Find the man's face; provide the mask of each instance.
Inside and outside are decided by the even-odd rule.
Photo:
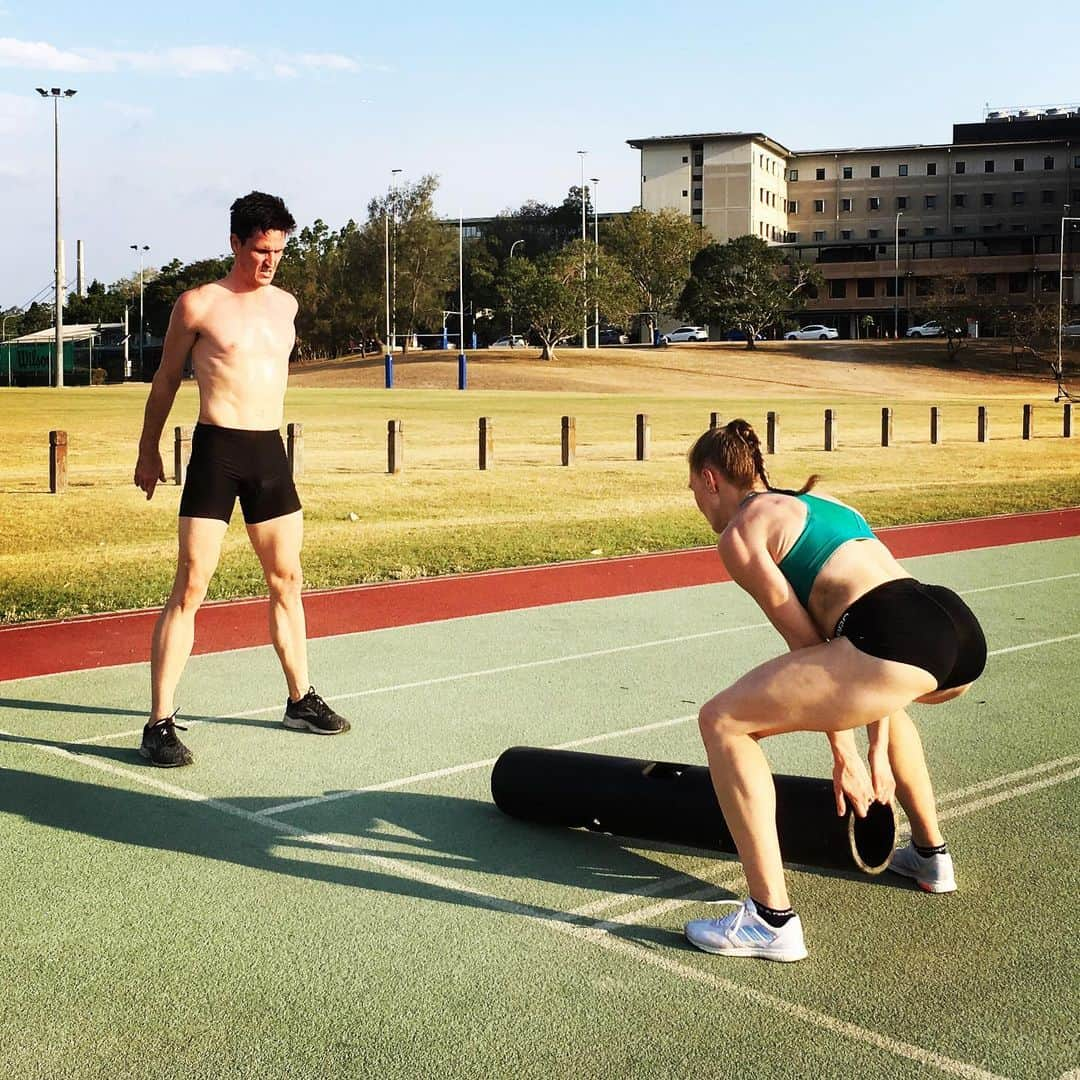
[[[279,230],[270,230],[266,232],[257,232],[242,242],[234,233],[231,237],[231,246],[236,260],[235,265],[244,280],[254,286],[265,286],[271,284],[286,245],[286,234]]]

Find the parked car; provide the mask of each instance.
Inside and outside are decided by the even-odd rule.
[[[624,345],[629,343],[629,337],[619,329],[615,328],[609,328],[600,330],[599,339],[599,345]]]
[[[733,328],[727,333],[726,338],[729,341],[740,341],[745,342],[747,339],[747,332],[738,328]],[[755,335],[755,340],[765,340],[765,335],[758,331]]]
[[[1061,333],[1064,338],[1080,338],[1080,322],[1075,322],[1073,323],[1063,325]]]
[[[926,323],[910,327],[904,335],[909,338],[942,336],[944,332],[941,324],[935,321],[931,321]]]
[[[811,324],[789,332],[784,335],[784,340],[831,340],[839,337],[838,331],[834,328],[820,324]]]
[[[703,342],[708,340],[708,332],[700,326],[682,326],[661,335],[661,343],[684,342]]]
[[[491,344],[490,348],[527,348],[527,342],[524,336],[518,335],[508,335],[498,339]]]

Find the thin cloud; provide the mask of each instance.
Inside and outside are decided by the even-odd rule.
[[[365,66],[351,56],[333,53],[276,54],[268,67],[265,56],[259,56],[247,50],[228,46],[202,45],[136,52],[86,48],[65,50],[46,42],[33,42],[12,38],[0,38],[0,68],[26,68],[44,72],[102,72],[135,71],[186,77],[241,74],[265,75],[268,71],[278,78],[294,78],[303,70],[348,73],[359,73]]]

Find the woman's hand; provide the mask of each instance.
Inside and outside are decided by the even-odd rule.
[[[833,777],[834,791],[838,816],[844,816],[848,803],[859,818],[865,817],[871,803],[875,797],[875,789],[867,768],[856,752],[850,755],[844,754],[834,756]]]
[[[871,749],[869,760],[874,796],[877,802],[890,806],[894,800],[896,787],[895,781],[888,755],[887,746]]]

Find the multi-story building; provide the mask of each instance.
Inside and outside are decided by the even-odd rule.
[[[1080,106],[1037,110],[996,110],[979,123],[955,124],[950,143],[802,151],[792,151],[762,133],[718,133],[629,140],[641,158],[641,205],[647,209],[674,208],[685,212],[719,241],[748,233],[788,248],[796,258],[818,264],[826,282],[795,317],[834,324],[844,336],[859,336],[866,316],[871,315],[875,333],[902,331],[919,315],[919,300],[932,293],[934,278],[964,277],[968,291],[1012,303],[1057,298],[1063,216],[1080,215]],[[1066,241],[1065,301],[1080,302],[1080,281],[1071,274],[1070,243]]]

